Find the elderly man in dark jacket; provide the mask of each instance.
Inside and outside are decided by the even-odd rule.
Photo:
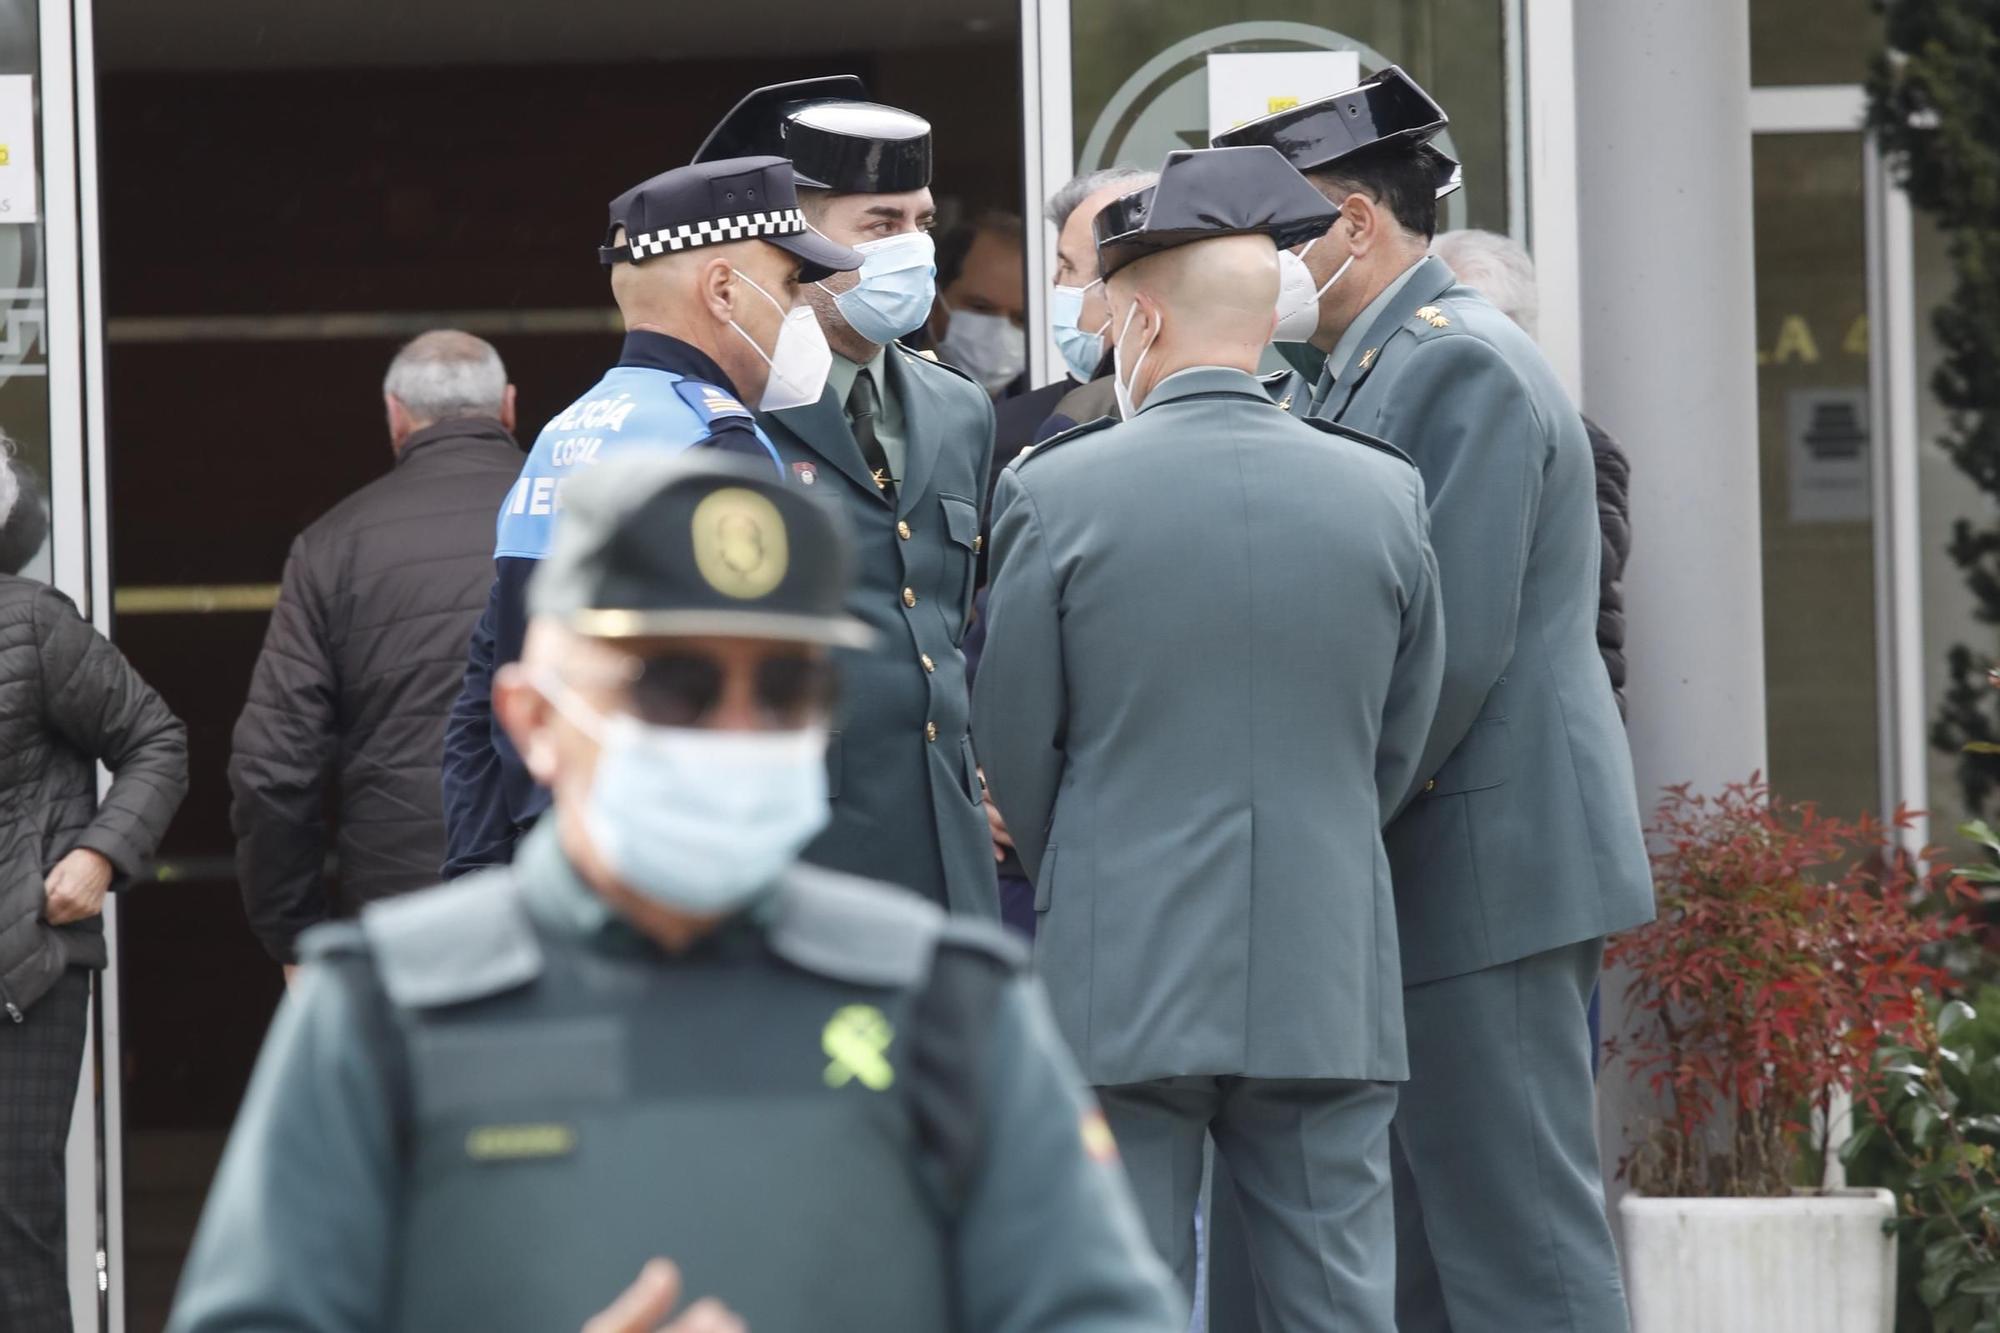
[[[383,386],[395,467],[312,523],[294,542],[247,700],[236,727],[229,769],[239,882],[250,924],[273,958],[290,965],[299,933],[328,917],[350,915],[366,901],[434,884],[445,848],[438,779],[446,717],[462,677],[465,646],[490,589],[494,519],[524,460],[513,436],[514,392],[496,350],[470,334],[442,329],[421,335],[397,354]],[[326,789],[338,792],[338,891],[323,887]]]
[[[0,1128],[0,1130],[0,1329],[21,1333],[69,1330],[71,1326],[66,1282],[65,1147],[84,1051],[91,973],[107,964],[101,912],[106,891],[134,875],[152,854],[187,789],[186,729],[108,641],[94,631],[62,594],[18,575],[47,532],[46,512],[33,482],[0,435]],[[101,803],[96,778],[100,760],[114,777]]]

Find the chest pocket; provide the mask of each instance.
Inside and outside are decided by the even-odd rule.
[[[955,643],[961,641],[969,618],[977,563],[976,557],[979,540],[979,518],[977,505],[972,500],[950,495],[940,495],[946,532],[949,540],[940,592],[945,595],[955,595],[957,600],[945,613]]]

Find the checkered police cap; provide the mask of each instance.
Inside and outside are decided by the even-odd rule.
[[[798,256],[804,263],[801,279],[811,282],[858,266],[862,257],[813,230],[797,204],[791,164],[787,159],[769,156],[728,159],[674,169],[649,179],[612,201],[605,242],[598,251],[601,264],[640,263],[654,257],[713,245],[763,239]]]

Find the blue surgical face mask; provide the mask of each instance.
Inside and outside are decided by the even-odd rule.
[[[935,244],[927,232],[907,232],[862,243],[852,247],[865,258],[854,286],[833,294],[838,311],[856,333],[873,343],[885,345],[916,329],[929,316],[935,297]]]
[[[542,689],[567,719],[599,743],[600,751],[584,814],[585,830],[620,883],[670,908],[693,915],[716,916],[736,912],[774,883],[830,818],[825,762],[826,732],[821,727],[772,733],[652,726],[625,714],[602,716],[560,683],[551,682]]]
[[[1083,287],[1055,286],[1050,304],[1052,332],[1060,353],[1074,378],[1086,382],[1094,378],[1103,360],[1105,348],[1104,335],[1110,321],[1108,314],[1104,325],[1094,332],[1084,331],[1078,325],[1083,304],[1091,288],[1101,285],[1101,279]]]

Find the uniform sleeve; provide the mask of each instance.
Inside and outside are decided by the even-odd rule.
[[[187,729],[109,640],[97,632],[59,592],[47,588],[38,593],[33,607],[45,724],[82,754],[105,765],[113,780],[76,845],[100,853],[114,867],[119,883],[131,878],[155,852],[189,787]]]
[[[1150,1246],[1104,1124],[1060,1040],[1036,983],[1024,976],[1008,984],[992,1026],[986,1080],[984,1156],[954,1237],[960,1327],[970,1333],[1018,1333],[1059,1328],[1071,1333],[1185,1333],[1188,1315],[1172,1278]]]
[[[1038,873],[1062,773],[1067,701],[1063,669],[1058,587],[1032,495],[1023,488],[1017,468],[1002,474],[995,505],[992,580],[988,590],[986,640],[973,694],[972,715],[975,744],[992,796],[1006,820],[1030,878]]]
[[[279,962],[293,962],[298,935],[331,914],[321,884],[326,838],[324,803],[336,745],[337,677],[324,621],[324,606],[302,539],[294,543],[285,566],[280,590],[254,670],[246,702],[234,728],[228,774],[239,886],[249,924],[270,955]]]
[[[395,1120],[384,1053],[367,1039],[382,1023],[371,1018],[358,969],[316,962],[309,965],[277,1014],[209,1195],[168,1325],[169,1333],[373,1332],[387,1327],[400,1228]]]
[[[1523,384],[1494,347],[1467,335],[1421,341],[1407,362],[1376,432],[1410,453],[1420,467],[1428,490],[1432,543],[1437,561],[1447,635],[1442,689],[1421,769],[1427,775],[1436,771],[1463,740],[1513,655],[1526,568],[1541,492],[1545,429]]]
[[[517,824],[509,799],[508,763],[518,763],[492,712],[493,679],[500,667],[519,658],[525,636],[525,585],[537,562],[513,557],[496,559],[496,576],[487,607],[470,638],[465,676],[447,722],[440,780],[446,827],[446,860],[441,872],[449,880],[511,859]]]
[[[1429,537],[1422,476],[1412,473],[1413,521],[1418,540],[1413,579],[1403,610],[1396,658],[1384,711],[1376,765],[1380,817],[1385,827],[1405,806],[1429,773],[1422,767],[1426,742],[1434,721],[1445,666],[1446,638],[1436,559]]]

